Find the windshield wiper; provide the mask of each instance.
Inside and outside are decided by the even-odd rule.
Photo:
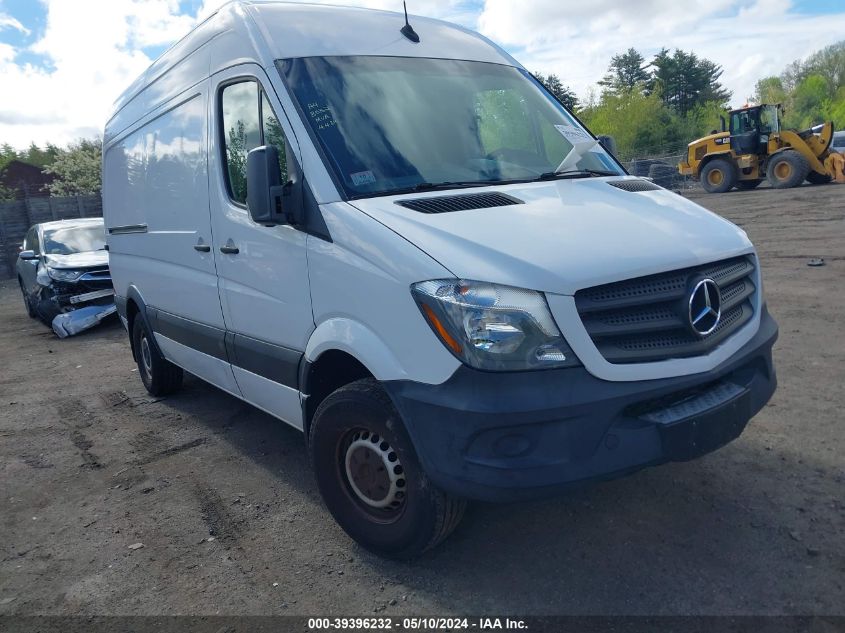
[[[363,197],[371,197],[397,195],[430,191],[446,190],[464,188],[491,186],[506,184],[513,181],[495,180],[487,180],[485,181],[447,181],[435,183],[427,182],[422,182],[412,186],[387,190],[375,193],[370,193],[354,196],[353,199]]]
[[[607,176],[616,176],[621,175],[620,173],[602,170],[584,169],[575,170],[558,172],[547,172],[542,174],[534,180],[537,181],[541,181],[574,178],[585,178]]]

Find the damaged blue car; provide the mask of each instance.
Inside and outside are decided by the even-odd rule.
[[[49,326],[62,338],[87,328],[114,312],[114,292],[109,268],[104,227],[102,217],[48,222],[34,225],[28,230],[17,259],[16,270],[25,308],[30,317],[39,319]],[[87,318],[80,319],[79,328],[75,323],[75,312],[81,308],[88,308],[78,314]],[[95,314],[103,318],[90,318]]]

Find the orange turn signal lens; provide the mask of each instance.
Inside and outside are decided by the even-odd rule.
[[[462,355],[462,347],[449,333],[438,318],[434,312],[427,304],[420,302],[422,306],[423,312],[431,325],[444,343],[457,355]]]

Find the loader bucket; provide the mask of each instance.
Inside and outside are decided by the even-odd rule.
[[[825,161],[824,165],[827,172],[836,183],[845,184],[845,154],[833,152],[829,155]]]

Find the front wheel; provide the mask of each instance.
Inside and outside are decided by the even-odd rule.
[[[33,319],[37,317],[37,315],[32,305],[31,300],[24,286],[22,279],[19,278],[19,284],[22,295],[25,308],[28,316]]]
[[[150,395],[158,397],[173,393],[181,387],[183,379],[183,370],[165,359],[159,352],[151,333],[144,323],[139,314],[134,320],[133,329],[133,341],[135,357],[143,384]]]
[[[387,395],[375,379],[362,379],[336,390],[321,403],[314,415],[309,434],[310,456],[320,492],[329,510],[342,528],[361,545],[379,555],[395,558],[412,558],[440,543],[454,530],[464,513],[466,501],[453,498],[434,486],[423,471],[398,413]]]
[[[790,188],[800,186],[808,175],[810,170],[808,162],[797,150],[785,150],[777,154],[770,159],[767,170],[767,177],[773,188]]]
[[[832,181],[832,177],[827,174],[822,174],[817,172],[813,170],[810,170],[806,178],[807,181],[812,184],[827,184]]]
[[[735,185],[737,178],[736,170],[734,165],[730,160],[720,158],[711,160],[701,169],[700,180],[703,187],[708,193],[724,193],[731,190]]]

